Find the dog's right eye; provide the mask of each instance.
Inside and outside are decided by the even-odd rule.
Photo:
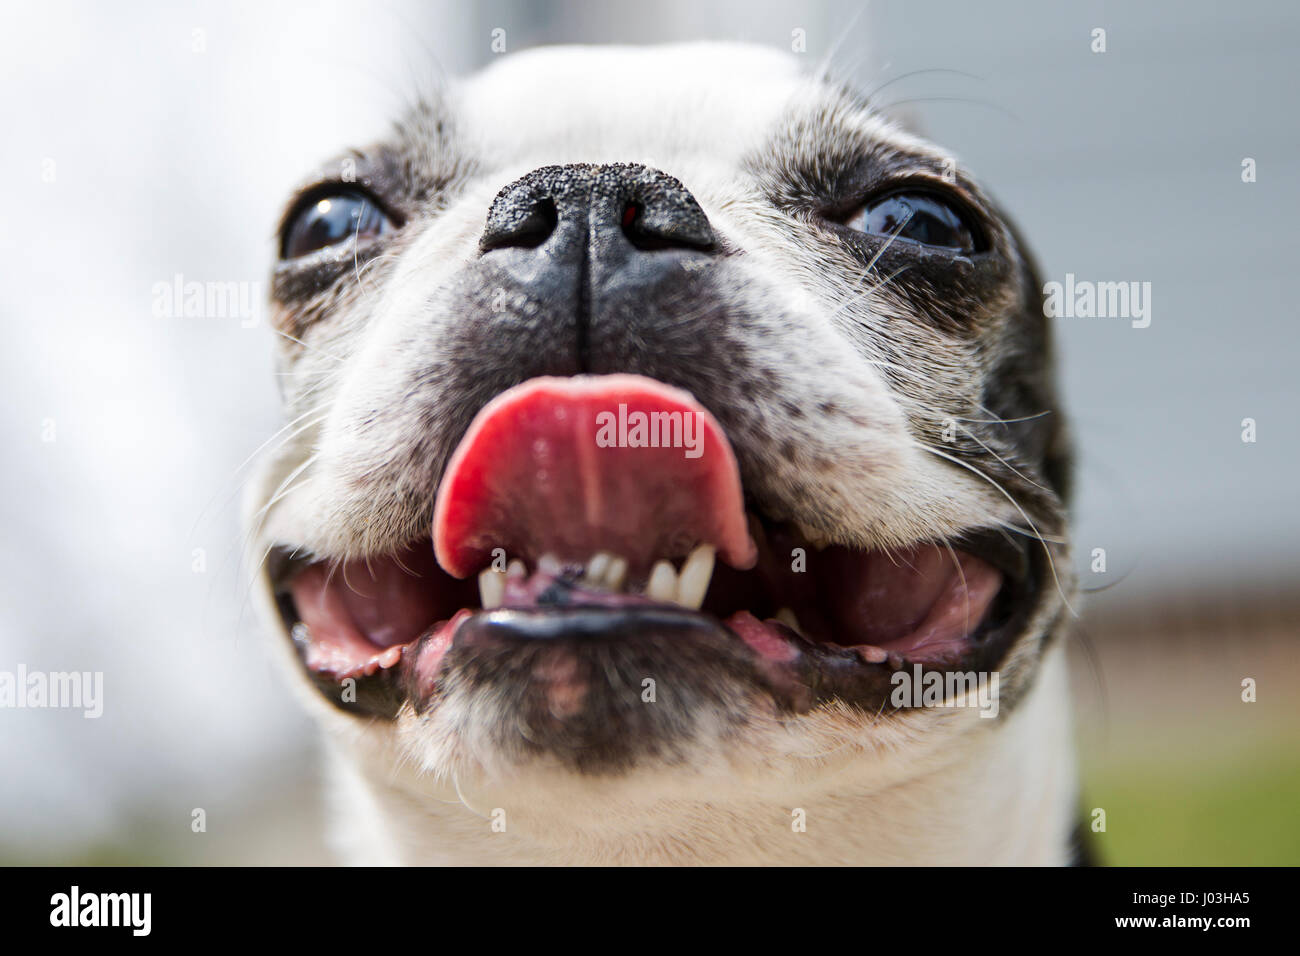
[[[324,195],[316,194],[305,201],[287,218],[282,234],[281,259],[294,259],[324,248],[352,240],[358,241],[379,236],[392,228],[392,223],[372,198],[359,191],[349,190]]]

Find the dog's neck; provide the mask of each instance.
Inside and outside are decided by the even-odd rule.
[[[830,778],[786,782],[776,789],[738,784],[726,792],[711,790],[695,797],[665,797],[648,812],[643,804],[622,814],[619,799],[595,784],[586,795],[570,789],[554,816],[546,809],[554,794],[514,794],[509,809],[483,804],[453,787],[434,793],[426,780],[402,772],[379,774],[344,752],[335,752],[333,844],[349,863],[383,865],[582,864],[593,865],[1060,865],[1066,863],[1076,807],[1064,653],[1059,645],[1048,654],[1034,689],[998,733],[973,733],[963,746],[946,748],[920,759],[904,751],[902,758],[916,763],[914,775],[880,789],[851,768]]]

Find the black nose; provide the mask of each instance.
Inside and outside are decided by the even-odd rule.
[[[490,208],[480,246],[495,287],[521,293],[562,337],[568,329],[572,365],[558,364],[551,371],[601,371],[604,364],[618,364],[605,347],[615,336],[628,334],[630,317],[689,295],[685,288],[706,274],[701,268],[716,255],[717,239],[700,205],[679,181],[660,171],[634,164],[549,166],[537,169],[501,190]]]
[[[637,254],[672,249],[711,251],[716,241],[707,218],[690,192],[676,179],[660,171],[637,164],[588,165],[576,164],[538,168],[501,190],[491,206],[480,245],[484,252],[506,248],[546,249],[547,255],[567,260],[588,246],[593,256],[593,268],[616,268],[638,258]]]

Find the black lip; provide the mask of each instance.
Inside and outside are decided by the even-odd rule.
[[[307,670],[320,692],[340,709],[358,715],[393,719],[409,701],[418,713],[429,710],[442,695],[442,678],[486,686],[503,673],[512,673],[516,681],[530,679],[520,662],[566,656],[590,666],[613,657],[652,673],[666,655],[679,675],[688,666],[694,680],[717,682],[768,700],[779,714],[796,715],[831,702],[847,704],[877,715],[900,710],[890,702],[894,672],[920,666],[921,674],[996,670],[1038,606],[1043,563],[1024,541],[997,531],[954,539],[951,543],[996,565],[1006,576],[1003,588],[965,653],[950,662],[915,664],[896,654],[881,663],[865,662],[853,648],[807,640],[779,623],[771,622],[801,653],[787,665],[765,660],[719,620],[705,613],[665,605],[575,606],[477,611],[457,626],[434,687],[421,686],[408,660],[417,660],[429,636],[417,640],[398,666],[357,678],[346,701],[336,678]],[[277,598],[288,628],[298,619],[291,598],[284,593]]]
[[[474,613],[459,625],[442,666],[444,672],[456,671],[472,680],[495,667],[494,658],[529,652],[557,652],[589,659],[600,658],[603,648],[617,647],[620,653],[643,655],[652,663],[655,653],[681,654],[687,649],[697,671],[725,670],[732,679],[741,678],[755,692],[771,699],[777,711],[789,715],[804,713],[821,704],[839,701],[878,715],[904,709],[890,703],[894,672],[920,667],[920,674],[960,671],[992,672],[1028,621],[1034,602],[1019,592],[1025,582],[1014,582],[1000,595],[988,617],[972,637],[972,647],[956,661],[917,665],[896,654],[881,663],[866,662],[853,648],[809,641],[778,622],[767,621],[801,652],[788,666],[765,661],[720,621],[704,613],[664,606],[503,609]],[[439,694],[420,699],[418,687],[410,686],[411,698],[421,700],[418,710],[427,709]]]
[[[593,607],[498,609],[477,612],[460,622],[439,674],[456,673],[458,679],[475,680],[493,672],[501,661],[516,661],[531,654],[540,658],[568,656],[592,667],[594,679],[604,681],[609,675],[600,667],[617,656],[621,669],[649,675],[663,668],[666,656],[673,670],[689,670],[698,677],[707,677],[710,671],[721,672],[752,687],[756,693],[775,692],[757,657],[739,637],[711,616],[683,608],[651,605],[625,608]],[[439,695],[436,684],[432,695],[425,691],[424,705]],[[422,690],[411,686],[410,691],[417,696]]]
[[[968,533],[948,540],[948,544],[953,548],[967,553],[986,562],[1001,571],[1012,587],[1023,585],[1031,573],[1030,538],[997,529],[988,529]]]
[[[580,605],[560,608],[498,609],[476,613],[463,622],[454,635],[453,646],[469,649],[512,641],[567,640],[575,642],[625,640],[635,638],[636,634],[651,629],[666,635],[688,636],[714,632],[722,626],[710,617],[688,609],[656,605],[634,606],[619,608]]]
[[[917,665],[892,653],[882,664],[865,661],[852,647],[811,641],[775,621],[767,621],[801,652],[789,665],[776,665],[763,659],[713,615],[667,605],[629,605],[624,607],[559,605],[529,609],[499,609],[473,612],[460,623],[438,673],[483,676],[485,667],[500,665],[503,654],[525,655],[569,654],[581,659],[600,657],[603,648],[618,647],[620,655],[652,665],[652,654],[686,655],[706,678],[709,673],[771,701],[779,713],[798,714],[834,701],[879,714],[900,710],[890,703],[894,672]],[[987,562],[1004,574],[1003,588],[959,659],[921,664],[922,672],[996,671],[1038,605],[1046,558],[1028,537],[999,529],[982,529],[947,539],[947,544]],[[429,636],[414,641],[399,665],[355,678],[346,699],[338,678],[309,669],[299,648],[304,669],[321,694],[338,708],[357,715],[393,719],[409,701],[419,713],[429,708],[441,694],[420,685],[407,661],[417,660]],[[267,571],[287,634],[301,620],[285,585],[295,572],[312,560],[282,546],[268,556]]]

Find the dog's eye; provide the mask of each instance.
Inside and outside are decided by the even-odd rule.
[[[361,240],[381,235],[393,225],[374,200],[360,192],[346,191],[315,197],[302,205],[288,219],[283,233],[282,258],[293,259],[321,249],[351,240]]]
[[[897,234],[897,238],[927,245],[970,253],[980,250],[979,233],[962,210],[944,199],[924,192],[910,191],[896,191],[870,200],[847,221],[849,227],[871,235],[892,236]]]

